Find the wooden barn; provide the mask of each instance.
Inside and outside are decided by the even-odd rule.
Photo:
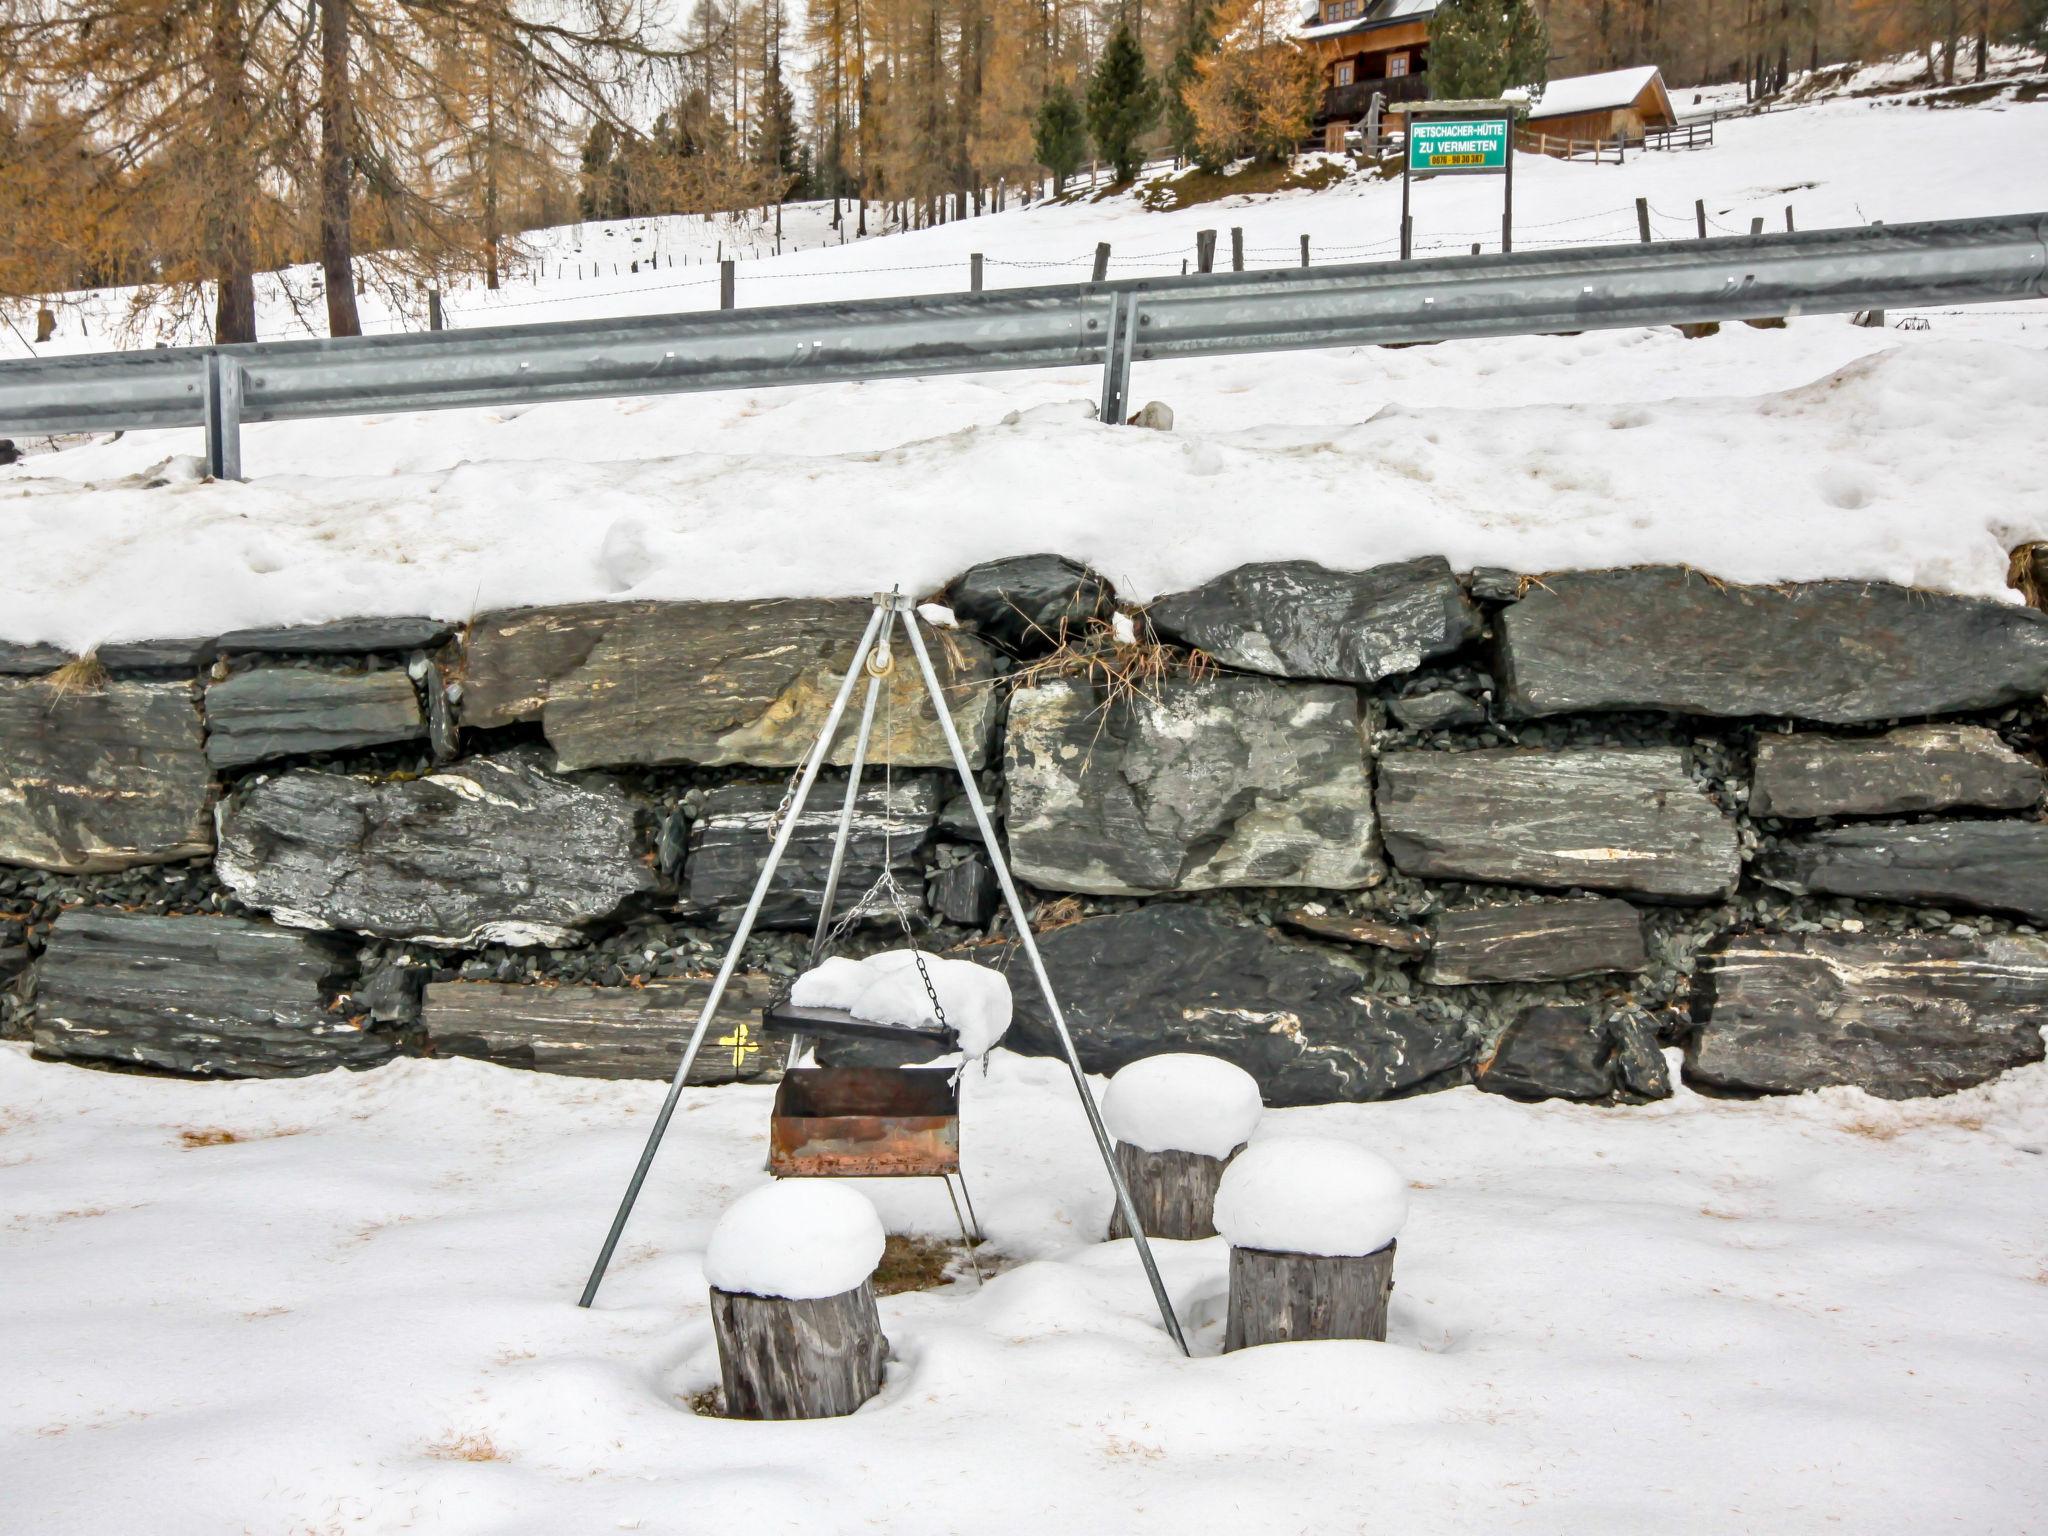
[[[1619,134],[1630,146],[1641,143],[1647,130],[1670,128],[1677,120],[1658,66],[1647,65],[1550,81],[1538,102],[1527,111],[1520,147],[1564,154],[1572,143],[1614,141]]]

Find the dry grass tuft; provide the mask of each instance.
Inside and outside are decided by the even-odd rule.
[[[186,1128],[179,1132],[179,1141],[186,1150],[237,1144],[251,1141],[283,1138],[302,1134],[303,1127],[281,1127],[264,1130],[240,1132],[223,1127]]]
[[[690,1411],[700,1416],[722,1418],[727,1417],[721,1398],[720,1388],[713,1387],[692,1395],[682,1400]]]
[[[428,1457],[439,1460],[473,1462],[505,1462],[512,1458],[498,1448],[486,1432],[474,1432],[457,1436],[451,1432],[425,1450]]]
[[[2021,593],[2028,605],[2039,610],[2048,610],[2048,541],[2035,541],[2023,544],[2011,551],[2008,570],[2008,585]]]
[[[1034,933],[1046,933],[1077,923],[1084,918],[1085,912],[1079,897],[1069,895],[1040,905],[1031,914],[1031,926]]]
[[[1156,699],[1165,681],[1177,678],[1201,680],[1218,670],[1212,657],[1198,649],[1184,651],[1159,641],[1142,615],[1134,620],[1134,639],[1120,640],[1111,621],[1090,618],[1077,634],[1069,630],[1063,644],[1049,654],[1027,664],[1012,675],[1015,686],[1029,688],[1054,680],[1083,679],[1102,693],[1106,706],[1141,698]]]
[[[110,681],[110,675],[95,653],[89,652],[64,664],[45,676],[43,682],[50,692],[53,706],[73,697],[101,693]]]
[[[929,1290],[948,1283],[953,1267],[967,1256],[969,1246],[961,1241],[891,1234],[886,1238],[884,1254],[871,1280],[876,1296],[890,1296],[913,1291]]]

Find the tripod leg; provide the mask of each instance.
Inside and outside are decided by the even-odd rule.
[[[975,1235],[970,1235],[966,1220],[962,1215],[960,1201],[955,1196],[951,1177],[941,1173],[941,1178],[946,1188],[963,1240],[963,1245],[979,1287],[984,1281],[975,1250]],[[963,1193],[965,1185],[963,1177],[962,1184]]]
[[[865,630],[818,739],[806,762],[788,810],[776,831],[761,872],[706,1001],[578,1303],[587,1309],[592,1303],[679,1100],[684,1084],[733,974],[793,830],[837,730],[857,678],[885,618],[885,606],[879,602]]]
[[[1190,1351],[1112,1148],[1110,1140],[1029,925],[1028,918],[990,822],[913,612],[905,600],[899,612],[983,841],[983,845],[1015,924],[1018,942],[1029,961],[1070,1068],[1070,1072],[1116,1196],[1118,1206],[1132,1235],[1164,1324],[1184,1356]]]
[[[862,776],[868,751],[879,691],[883,684],[883,675],[870,673],[832,854],[824,887],[821,907],[810,950],[809,963],[815,967],[822,957],[846,855]],[[885,614],[875,649],[886,652],[894,621],[894,613]],[[891,808],[885,807],[885,817]]]
[[[963,1171],[958,1174],[961,1196],[965,1203],[974,1242],[986,1242],[986,1237],[973,1206],[968,1184]]]

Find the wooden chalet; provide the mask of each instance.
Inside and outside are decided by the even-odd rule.
[[[1399,116],[1399,104],[1429,99],[1428,60],[1429,25],[1438,0],[1315,0],[1314,6],[1304,10],[1297,38],[1318,57],[1322,68],[1324,89],[1318,124],[1347,125],[1364,119],[1375,92],[1384,97],[1388,118]]]
[[[1675,126],[1677,118],[1660,72],[1654,64],[1550,81],[1535,104],[1527,109],[1518,138],[1519,148],[1569,155],[1576,144],[1622,141],[1632,146],[1643,142],[1647,133]]]

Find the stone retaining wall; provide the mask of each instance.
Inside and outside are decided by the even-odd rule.
[[[2042,1056],[2048,984],[2048,825],[2042,819],[2048,615],[2020,606],[1851,582],[1741,589],[1681,569],[1459,574],[1433,558],[1347,574],[1296,561],[1247,567],[1153,604],[1131,631],[1105,578],[1050,555],[977,566],[943,594],[963,622],[934,643],[955,721],[979,769],[1087,1065],[1103,1071],[1163,1048],[1207,1049],[1253,1070],[1273,1104],[1372,1099],[1466,1082],[1516,1097],[1637,1103],[1670,1093],[1661,1045],[1682,1044],[1695,1086],[1744,1095],[1850,1083],[1889,1097],[1953,1091]],[[867,617],[863,600],[584,604],[483,614],[461,630],[429,619],[383,619],[103,647],[91,666],[39,646],[0,646],[0,1030],[57,1059],[208,1075],[288,1075],[426,1051],[597,1076],[665,1076],[756,871],[790,771],[815,735]],[[874,749],[894,770],[864,786],[844,890],[865,890],[888,856],[931,946],[1007,966],[1013,938],[929,705],[908,667],[897,669]],[[742,1001],[699,1071],[704,1082],[774,1075],[781,1060],[750,1014],[802,962],[845,781],[828,771],[798,827],[746,961]],[[1043,1007],[1020,986],[1013,1046],[1052,1049]],[[882,925],[858,932],[855,949],[893,941]]]

